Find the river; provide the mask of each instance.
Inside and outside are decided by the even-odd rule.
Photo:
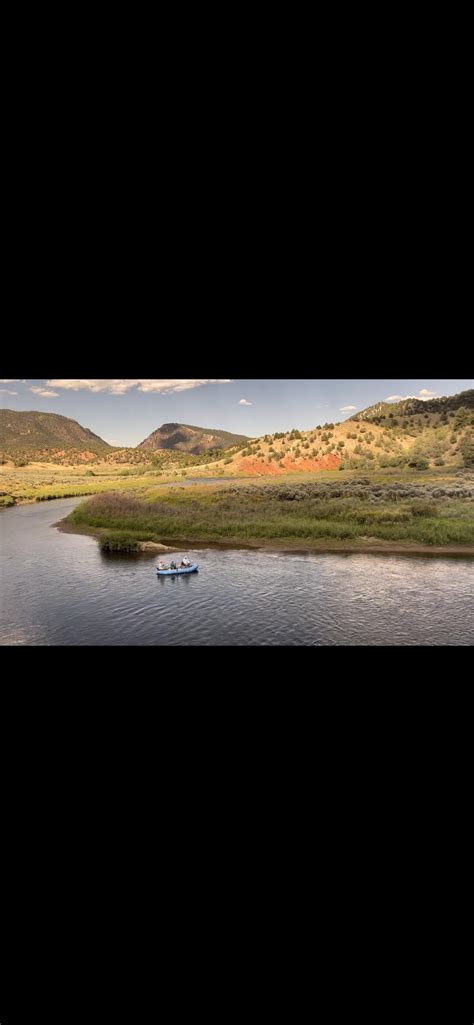
[[[472,645],[474,641],[474,562],[468,558],[419,557],[353,554],[283,554],[260,551],[199,549],[194,557],[201,567],[198,574],[173,578],[158,578],[155,571],[156,555],[102,555],[95,539],[60,532],[52,526],[78,505],[78,498],[15,507],[0,512],[0,645],[272,645]]]

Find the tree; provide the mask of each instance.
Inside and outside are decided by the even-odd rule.
[[[457,411],[454,423],[454,428],[456,429],[462,428],[466,426],[472,422],[473,413],[465,407],[460,407]]]
[[[470,468],[474,467],[474,432],[469,430],[466,434],[460,446],[461,451],[465,467]]]

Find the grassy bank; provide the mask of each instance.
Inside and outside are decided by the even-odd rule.
[[[172,543],[176,541],[255,544],[269,542],[318,548],[326,542],[375,542],[433,546],[474,546],[474,486],[461,481],[450,487],[442,488],[435,484],[392,483],[387,485],[370,481],[349,481],[336,484],[310,483],[299,484],[215,486],[152,490],[143,496],[119,493],[97,495],[74,510],[66,522],[81,529],[89,529],[100,537],[103,547],[133,550],[138,541]]]
[[[47,501],[66,498],[87,496],[112,491],[136,492],[151,488],[158,482],[177,482],[184,478],[182,472],[165,475],[146,467],[138,466],[112,466],[105,464],[95,465],[93,470],[84,466],[57,466],[50,464],[31,464],[25,467],[0,466],[0,500],[0,507],[15,504],[24,504],[36,501]]]

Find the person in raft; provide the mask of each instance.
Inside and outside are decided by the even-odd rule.
[[[193,564],[191,562],[187,556],[186,555],[183,559],[181,564],[183,568],[189,567]]]

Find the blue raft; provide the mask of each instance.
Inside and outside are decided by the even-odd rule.
[[[198,571],[199,567],[198,564],[193,564],[189,567],[181,567],[174,569],[169,569],[161,570],[157,568],[157,574],[160,576],[170,576],[193,573]]]

